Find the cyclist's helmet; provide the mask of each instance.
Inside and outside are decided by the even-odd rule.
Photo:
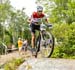
[[[43,11],[43,7],[41,6],[37,6],[37,11]]]

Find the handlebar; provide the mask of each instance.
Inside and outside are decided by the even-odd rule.
[[[52,28],[54,26],[51,24],[46,24],[46,26]]]

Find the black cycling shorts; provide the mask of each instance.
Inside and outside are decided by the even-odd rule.
[[[30,25],[31,29],[31,32],[34,33],[35,33],[35,30],[39,30],[40,32],[40,25],[36,25],[35,23],[31,23]]]

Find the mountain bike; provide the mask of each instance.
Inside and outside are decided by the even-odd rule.
[[[48,58],[52,55],[54,48],[54,37],[51,32],[52,26],[52,24],[43,24],[43,22],[40,26],[40,31],[38,36],[37,36],[35,44],[36,48],[36,58],[38,54],[39,51],[41,53],[42,57],[48,57]]]
[[[44,23],[40,24],[40,30],[37,37],[36,38],[35,43],[36,53],[35,57],[37,57],[40,51],[41,56],[43,57],[47,57],[48,58],[52,55],[54,48],[54,37],[51,32],[53,25],[51,24],[42,24]],[[27,49],[27,48],[32,47],[30,45],[31,43],[29,45],[29,47],[25,48]],[[31,48],[29,49],[31,52]]]

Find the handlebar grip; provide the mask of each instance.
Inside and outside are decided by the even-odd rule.
[[[47,27],[52,27],[54,25],[50,24],[46,24]]]

